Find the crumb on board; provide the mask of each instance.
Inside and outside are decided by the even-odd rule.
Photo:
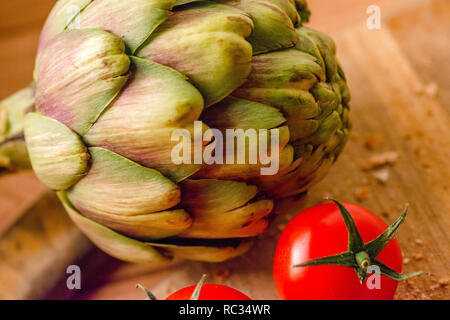
[[[431,82],[425,85],[419,84],[417,84],[415,85],[414,90],[417,95],[425,95],[429,97],[434,98],[437,96],[439,89],[438,84],[435,82]]]
[[[370,173],[377,181],[383,184],[387,182],[389,178],[390,174],[390,172],[389,168],[383,168],[375,170],[374,171]]]
[[[334,196],[333,193],[329,192],[325,192],[321,198],[319,199],[319,203],[323,203],[331,201],[329,200],[335,197]]]
[[[403,264],[407,265],[410,261],[410,259],[405,257],[403,260]]]
[[[430,83],[426,85],[424,89],[424,93],[428,96],[432,98],[434,98],[437,96],[439,89],[439,88],[436,82],[430,82]]]
[[[355,131],[351,131],[350,136],[349,135],[350,140],[354,141],[358,141],[360,138],[360,136]]]
[[[383,217],[388,218],[389,218],[391,214],[391,210],[389,209],[384,209],[381,213]]]
[[[448,286],[450,282],[450,278],[449,277],[445,277],[438,280],[438,282],[439,286],[443,287],[447,287]]]
[[[422,253],[418,253],[414,255],[413,258],[417,261],[423,260],[424,259],[424,255]]]
[[[415,242],[417,245],[422,245],[423,243],[424,242],[420,239],[416,239]]]
[[[423,151],[422,148],[418,147],[415,147],[413,151],[416,156],[421,156],[423,155]]]
[[[389,152],[378,153],[370,157],[361,167],[365,170],[371,170],[375,169],[380,168],[387,165],[393,165],[398,160],[399,156],[397,152],[393,151],[387,151]]]
[[[434,284],[436,285],[431,285],[430,287],[430,291],[431,289],[432,291],[437,289],[441,287],[440,286],[439,284]]]
[[[407,140],[411,140],[413,136],[412,134],[408,132],[409,133],[405,133],[404,135],[404,139]]]
[[[216,279],[220,281],[224,281],[228,279],[230,277],[231,273],[230,269],[226,268],[219,268],[215,271],[214,275]]]
[[[424,136],[424,132],[422,130],[418,129],[416,131],[416,136],[419,137],[423,137]]]
[[[359,202],[360,202],[364,201],[368,199],[370,195],[370,189],[366,186],[362,186],[364,187],[359,187],[355,189],[355,199]]]
[[[364,146],[367,150],[372,151],[374,151],[377,145],[377,139],[373,136],[369,136],[365,138],[364,142]]]
[[[432,164],[431,163],[427,161],[423,161],[421,164],[424,169],[428,169],[432,168]]]
[[[370,183],[370,181],[367,176],[363,176],[361,180],[361,184],[364,185],[369,185]]]

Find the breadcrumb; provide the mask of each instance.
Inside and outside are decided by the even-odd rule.
[[[422,253],[418,253],[413,256],[415,260],[419,261],[423,259],[424,257]]]
[[[387,182],[389,178],[390,174],[390,170],[387,168],[381,168],[383,169],[379,169],[372,172],[371,175],[379,182],[383,184]]]
[[[355,191],[355,197],[357,201],[361,202],[366,200],[369,198],[370,192],[369,188],[365,186],[354,189],[356,190]]]
[[[388,165],[393,165],[398,160],[399,156],[397,152],[393,151],[387,151],[389,152],[380,153],[376,154],[371,157],[363,164],[362,168],[365,170],[371,170],[382,167]]]
[[[224,281],[230,277],[231,273],[230,269],[226,268],[220,268],[216,270],[214,276],[215,274],[215,278],[220,281]]]
[[[438,284],[442,287],[447,287],[449,285],[450,281],[450,279],[447,277],[443,278],[442,278],[438,280]]]
[[[377,143],[376,138],[373,136],[369,136],[364,140],[364,144],[365,148],[371,151],[374,151],[376,147]]]

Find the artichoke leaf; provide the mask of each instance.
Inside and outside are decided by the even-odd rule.
[[[309,20],[311,13],[311,12],[308,7],[307,2],[307,0],[295,0],[296,7],[299,14],[301,18],[301,22],[303,23],[307,23]]]
[[[229,246],[200,246],[202,245],[194,246],[184,245],[164,244],[163,242],[151,243],[153,246],[161,248],[169,252],[176,257],[206,262],[221,262],[241,255],[247,251],[251,246],[253,242],[253,238],[246,238],[240,239],[237,245]],[[184,239],[179,239],[179,242],[183,243]]]
[[[335,110],[331,114],[320,122],[318,121],[319,126],[318,126],[316,131],[310,136],[297,142],[310,143],[317,146],[322,144],[329,143],[333,136],[334,136],[338,129],[342,128],[342,123],[340,115]]]
[[[280,110],[288,122],[294,119],[308,119],[316,117],[321,113],[319,107],[314,97],[309,91],[293,88],[274,88],[253,87],[249,85],[235,91],[234,94],[243,97],[247,97],[247,99],[269,105]],[[297,128],[291,128],[291,130],[295,130]]]
[[[84,137],[88,140],[105,140],[109,134],[114,135],[118,132],[122,132],[126,129],[131,132],[142,130],[146,127],[158,128],[171,127],[183,127],[198,119],[203,109],[203,98],[196,88],[187,81],[183,75],[170,68],[154,62],[131,56],[130,80],[126,88],[102,115]],[[108,132],[102,134],[102,129]],[[132,126],[141,126],[136,129]]]
[[[286,11],[281,8],[276,0],[241,0],[239,7],[251,16],[254,24],[254,31],[248,39],[253,48],[253,55],[257,55],[263,53],[292,47],[298,42],[298,36],[295,31],[293,22]]]
[[[289,49],[280,51],[270,52],[253,57],[252,66],[252,71],[247,82],[241,87],[246,88],[281,88],[290,89],[309,90],[320,80],[325,80],[325,73],[321,66],[316,62],[316,58],[313,56],[295,49]]]
[[[326,71],[327,81],[333,81],[337,72],[336,47],[334,41],[327,35],[316,30],[305,27],[295,29],[299,37],[299,41],[296,45],[295,48],[303,52],[310,54],[315,57],[325,71]]]
[[[24,125],[24,118],[26,113],[32,111],[34,104],[34,85],[30,85],[30,86],[18,91],[0,102],[0,143],[6,140],[22,136]]]
[[[154,30],[170,16],[172,7],[175,5],[175,0],[95,0],[82,11],[77,18],[67,28],[97,28],[109,31],[121,38],[125,43],[132,55],[136,50],[150,35]]]
[[[206,109],[201,118],[204,121],[211,127],[223,130],[228,128],[233,129],[241,129],[245,130],[250,129],[269,129],[277,127],[286,121],[282,114],[277,109],[270,106],[248,100],[231,97],[229,97]]]
[[[24,132],[30,159],[34,171],[39,179],[50,188],[56,190],[66,190],[82,178],[87,170],[88,165],[89,155],[85,146],[78,135],[63,124],[53,119],[34,112],[26,114],[25,119]]]
[[[317,147],[310,145],[294,146],[295,160],[290,168],[276,176],[261,176],[253,182],[262,190],[270,196],[276,199],[284,198],[297,195],[302,193],[309,189],[309,187],[321,179],[328,172],[335,160],[334,153],[328,153],[326,150],[326,145],[321,145]]]
[[[111,214],[129,216],[141,215],[165,210],[178,204],[180,197],[180,191],[177,185],[156,170],[144,167],[130,160],[108,150],[91,146],[88,150],[91,156],[91,166],[87,174],[74,186],[68,192],[68,197],[75,207],[85,214]]]
[[[171,256],[208,262],[221,262],[234,257],[241,255],[250,248],[253,241],[252,239],[247,239],[239,240],[237,245],[216,246],[188,245],[179,245],[161,242],[144,242],[123,235],[82,215],[70,202],[65,192],[58,192],[58,196],[63,204],[73,222],[88,236],[88,238],[102,250],[115,258],[134,263],[141,263],[164,264],[171,261]]]
[[[44,25],[40,38],[38,52],[38,56],[41,51],[44,48],[48,45],[49,41],[53,39],[53,37],[66,30],[69,24],[71,24],[75,18],[79,15],[81,11],[89,5],[93,0],[58,0],[49,15]]]
[[[293,0],[265,0],[268,2],[278,6],[281,9],[288,15],[292,22],[294,26],[297,26],[301,21],[301,19],[296,7],[295,1]]]
[[[0,144],[0,174],[7,172],[14,172],[18,170],[23,170],[32,168],[30,163],[26,145],[24,140],[20,139],[12,139],[14,140],[9,140]]]
[[[187,179],[181,183],[182,195],[181,206],[187,210],[193,217],[193,225],[179,236],[181,237],[196,238],[225,238],[248,237],[255,236],[267,228],[268,222],[264,219],[271,211],[274,203],[270,200],[261,200],[252,202],[258,191],[256,187],[243,182],[209,179],[203,179],[195,180]]]
[[[317,121],[310,121],[310,119],[315,119],[322,114],[321,106],[327,106],[329,93],[334,97],[336,95],[329,90],[324,93],[317,92],[325,103],[320,104],[316,99],[315,95],[308,91],[318,86],[319,80],[325,78],[325,73],[320,64],[316,63],[315,56],[292,49],[282,51],[267,53],[256,56],[253,59],[252,71],[247,82],[233,93],[234,96],[247,99],[275,107],[280,111],[286,119],[290,132],[291,141],[295,141],[299,139],[310,135],[316,131],[319,125]]]
[[[177,235],[190,227],[192,223],[192,220],[190,216],[185,210],[179,209],[132,216],[128,216],[100,213],[85,212],[85,216],[118,232],[136,239],[147,240],[161,239]]]
[[[172,149],[180,142],[172,141],[172,137],[177,129],[184,129],[184,132],[189,133],[190,141],[195,138],[193,122],[198,119],[203,109],[203,98],[196,88],[186,80],[183,75],[168,67],[136,57],[131,57],[131,64],[130,80],[126,88],[96,122],[85,135],[84,139],[90,146],[103,147],[121,155],[147,167],[154,168],[175,182],[180,181],[191,175],[200,169],[202,163],[186,163],[175,165],[172,159]],[[207,127],[203,125],[199,133],[202,137]],[[195,144],[191,143],[191,156]]]
[[[126,75],[130,64],[129,59],[125,52],[125,46],[121,39],[105,31],[97,29],[82,29],[66,31],[56,36],[42,51],[39,57],[37,72],[36,99],[36,109],[44,115],[60,121],[79,134],[83,136],[104,110],[117,95],[128,79]]]
[[[264,219],[270,214],[273,208],[273,200],[260,200],[226,212],[215,210],[193,214],[193,223],[191,227],[179,235],[179,237],[196,238],[233,238],[250,237],[255,236],[263,232],[268,226],[268,220]]]
[[[209,106],[223,99],[244,82],[250,72],[252,52],[251,46],[245,39],[251,34],[253,25],[251,19],[243,12],[232,7],[202,0],[191,4],[183,10],[177,11],[155,30],[137,52],[136,55],[170,67],[186,75],[201,92],[205,100],[205,105]]]
[[[190,214],[198,214],[212,212],[216,211],[223,212],[229,211],[244,205],[256,196],[258,190],[256,186],[250,185],[243,182],[209,179],[199,179],[197,180],[187,179],[180,184],[182,192],[182,199],[181,204]]]
[[[171,260],[160,251],[148,244],[125,236],[118,233],[105,226],[85,217],[72,205],[67,197],[66,192],[58,192],[58,196],[69,215],[72,220],[77,226],[95,245],[108,254],[118,259],[130,262],[139,263],[145,263],[160,264],[169,262]]]

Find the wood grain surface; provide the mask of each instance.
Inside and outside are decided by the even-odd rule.
[[[352,92],[351,113],[354,127],[351,138],[344,152],[325,180],[311,190],[303,205],[310,206],[322,202],[327,195],[343,201],[358,202],[380,215],[388,222],[394,221],[406,203],[410,204],[409,214],[398,235],[404,256],[404,272],[423,270],[429,274],[400,283],[397,299],[449,299],[450,211],[450,116],[450,0],[317,0],[309,1],[313,14],[310,26],[331,34],[337,43],[339,57],[345,71]],[[81,259],[88,247],[83,236],[72,226],[54,200],[29,172],[0,180],[0,235],[0,292],[0,298],[143,299],[144,294],[135,288],[136,283],[142,283],[162,299],[176,289],[195,283],[205,271],[210,280],[232,286],[255,299],[278,299],[272,280],[272,260],[277,238],[291,216],[279,216],[270,229],[245,256],[220,264],[178,261],[160,270],[145,266],[122,263],[94,249]],[[0,6],[0,99],[30,82],[39,30],[48,11],[54,1],[2,0]],[[59,227],[51,227],[51,221],[43,232],[27,233],[25,244],[39,243],[39,255],[31,254],[31,249],[15,250],[14,241],[23,242],[21,229],[32,230],[33,216],[40,221],[54,220]],[[65,266],[75,259],[83,273],[83,290],[70,291],[65,288]],[[380,5],[383,20],[381,30],[368,30],[365,25],[367,7],[373,4]],[[55,262],[56,269],[39,262],[35,269],[32,261],[44,259]],[[387,163],[380,169],[367,169],[375,160]],[[50,273],[54,276],[42,290],[42,281]]]

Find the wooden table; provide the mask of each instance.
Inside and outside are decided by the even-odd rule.
[[[409,215],[398,236],[404,255],[404,271],[425,270],[430,274],[401,283],[396,297],[400,299],[450,299],[448,287],[450,244],[449,238],[450,222],[450,119],[450,0],[316,0],[310,2],[313,15],[310,26],[331,34],[337,43],[339,57],[347,76],[352,94],[353,133],[345,151],[325,180],[312,190],[306,200],[305,206],[317,204],[327,195],[345,201],[359,202],[391,222],[399,215],[405,203],[410,203]],[[126,264],[115,260],[96,250],[71,224],[51,194],[28,172],[0,180],[0,298],[43,298],[142,299],[144,294],[135,288],[135,283],[142,283],[163,298],[172,291],[197,281],[202,273],[207,272],[210,280],[235,287],[255,299],[278,299],[272,280],[271,263],[276,240],[290,216],[280,216],[250,252],[244,256],[221,264],[209,264],[181,261],[159,271],[147,266]],[[0,5],[0,99],[30,82],[39,30],[54,0],[3,0]],[[83,290],[69,292],[65,286],[65,267],[71,263],[79,264],[83,273]],[[382,20],[381,30],[367,30],[366,25],[366,8],[372,4],[380,5]],[[373,157],[389,159],[389,155],[396,159],[381,171],[363,170]]]

